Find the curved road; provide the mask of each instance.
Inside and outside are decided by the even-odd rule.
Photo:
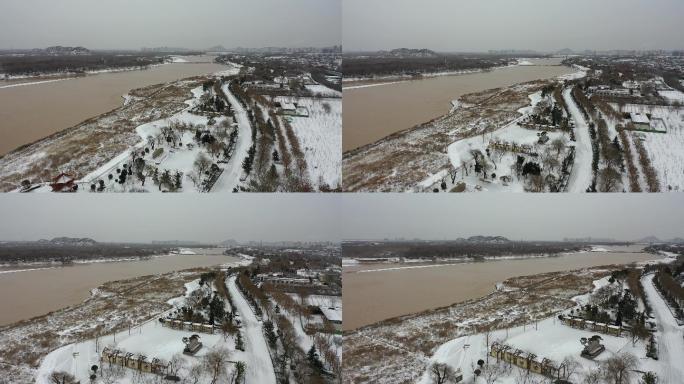
[[[222,174],[213,186],[212,191],[224,191],[231,192],[234,188],[240,184],[240,178],[243,172],[242,165],[243,160],[248,154],[249,149],[252,144],[251,139],[252,131],[249,119],[246,111],[235,96],[231,93],[228,84],[224,84],[221,88],[233,108],[238,126],[238,136],[233,154]]]
[[[571,116],[575,123],[575,136],[576,140],[575,145],[575,157],[572,172],[568,184],[567,192],[573,192],[577,193],[586,192],[587,188],[591,185],[593,176],[592,167],[592,162],[593,154],[588,125],[583,116],[579,108],[575,103],[571,96],[572,87],[563,90],[563,97],[568,107]]]

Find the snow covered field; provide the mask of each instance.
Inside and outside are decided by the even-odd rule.
[[[310,181],[315,185],[326,184],[333,189],[341,185],[341,169],[342,155],[341,151],[342,139],[342,98],[297,98],[277,97],[278,101],[294,101],[300,106],[306,107],[310,113],[308,117],[295,116],[291,117],[291,124],[298,139],[306,160]]]
[[[226,346],[226,342],[220,334],[200,334],[203,347],[195,356],[182,355],[184,344],[181,339],[190,335],[191,331],[181,331],[162,326],[157,319],[153,318],[143,324],[124,331],[79,343],[70,344],[57,349],[48,354],[42,361],[37,371],[36,384],[51,384],[49,376],[54,371],[64,371],[72,374],[83,383],[89,382],[90,369],[91,365],[98,365],[101,371],[107,371],[106,363],[102,365],[99,359],[102,348],[107,347],[119,349],[127,352],[146,355],[149,360],[156,358],[162,359],[168,362],[175,357],[180,358],[186,366],[198,364],[203,356],[212,349]],[[135,379],[136,371],[129,369],[122,369],[110,374],[117,384],[126,384],[140,382]],[[186,284],[186,295],[198,288],[198,279]],[[167,301],[173,305],[181,305],[183,301],[183,296]],[[155,378],[153,374],[142,374],[151,378]],[[108,319],[102,318],[98,321],[104,322]]]
[[[324,184],[332,188],[339,187],[341,180],[341,164],[342,156],[341,152],[342,130],[342,98],[310,98],[276,97],[275,102],[294,102],[301,107],[305,107],[308,111],[308,116],[294,116],[282,118],[289,120],[303,152],[307,165],[310,180],[313,185],[320,185]]]
[[[684,108],[678,107],[628,104],[623,107],[624,112],[636,112],[650,115],[652,123],[664,124],[666,128],[666,133],[650,132],[630,132],[631,140],[641,140],[648,152],[652,164],[656,171],[662,191],[684,191]]]

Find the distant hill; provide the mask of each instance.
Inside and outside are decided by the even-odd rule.
[[[657,237],[652,235],[651,235],[635,241],[635,242],[640,243],[655,243],[664,242]]]
[[[415,49],[403,48],[393,49],[393,50],[389,51],[390,56],[406,58],[407,57],[436,57],[439,55],[432,50],[426,49]]]
[[[38,243],[55,246],[92,246],[98,244],[97,241],[90,238],[82,238],[60,237],[56,237],[50,240],[42,239],[38,241]]]

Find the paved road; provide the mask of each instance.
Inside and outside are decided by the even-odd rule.
[[[267,344],[262,331],[262,324],[257,318],[246,300],[237,287],[235,281],[237,277],[233,276],[228,279],[228,287],[235,306],[241,318],[244,341],[246,350],[243,355],[246,361],[246,384],[265,384],[276,383],[275,375]]]
[[[648,275],[642,278],[642,284],[647,297],[653,308],[653,313],[657,322],[658,333],[656,335],[658,346],[659,358],[659,362],[662,362],[662,368],[658,375],[661,383],[684,383],[684,326],[679,326],[677,322],[662,298],[658,293],[652,283],[654,275]]]
[[[576,140],[575,145],[576,150],[573,168],[568,184],[568,192],[586,192],[586,190],[591,184],[593,175],[592,168],[592,162],[593,154],[588,125],[583,116],[579,108],[570,95],[572,88],[567,88],[563,93],[563,97],[568,107],[570,115],[575,122],[575,136]]]

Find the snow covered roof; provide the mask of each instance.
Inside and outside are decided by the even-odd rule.
[[[632,121],[632,122],[637,123],[650,124],[650,120],[649,119],[646,115],[639,113],[630,113],[630,117]]]
[[[295,111],[296,109],[295,105],[292,103],[282,103],[281,106],[282,109],[285,110],[290,110]]]
[[[342,310],[341,308],[333,307],[322,306],[320,308],[323,314],[329,321],[336,322],[341,322],[342,320]]]
[[[65,184],[70,182],[73,181],[73,178],[66,174],[62,173],[54,179],[53,178],[53,183],[58,184]]]

